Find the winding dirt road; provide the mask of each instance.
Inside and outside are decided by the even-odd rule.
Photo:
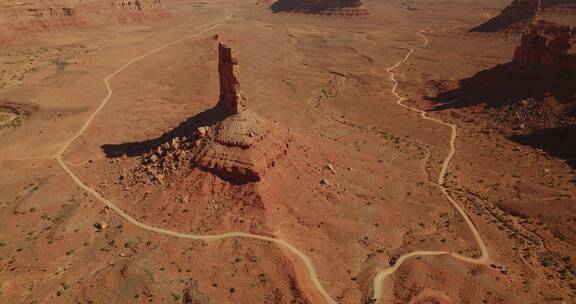
[[[425,111],[402,104],[408,99],[400,95],[397,91],[399,84],[395,77],[394,71],[403,64],[407,62],[411,56],[415,52],[415,48],[407,48],[408,52],[403,59],[397,62],[386,70],[389,74],[393,85],[391,92],[397,98],[396,103],[406,109],[419,113],[421,118],[425,120],[430,120],[442,125],[449,127],[451,130],[451,134],[449,144],[450,150],[443,162],[437,183],[439,189],[464,219],[475,239],[481,251],[481,256],[477,258],[473,258],[447,251],[414,251],[400,256],[393,266],[378,273],[375,278],[373,284],[374,295],[373,296],[377,303],[381,299],[384,292],[383,287],[383,282],[387,277],[391,275],[407,260],[414,257],[429,256],[449,255],[465,262],[476,264],[489,265],[490,261],[487,247],[473,222],[465,211],[450,195],[445,186],[445,179],[448,168],[453,157],[456,151],[455,144],[457,136],[457,125],[448,123],[438,119],[429,117]],[[424,35],[425,31],[421,31],[417,34],[424,39],[423,47],[429,44],[428,38]]]
[[[211,241],[221,240],[229,238],[242,238],[270,242],[274,243],[287,249],[300,259],[307,268],[310,280],[316,289],[320,292],[327,303],[336,304],[336,302],[329,294],[321,283],[317,272],[311,259],[301,251],[286,241],[282,239],[240,232],[231,232],[213,235],[205,235],[187,234],[148,225],[139,221],[123,211],[112,202],[101,195],[97,191],[86,184],[71,170],[69,166],[63,159],[63,155],[72,143],[86,131],[94,119],[105,106],[114,94],[109,81],[131,65],[145,58],[171,46],[194,38],[211,30],[228,21],[234,14],[228,14],[228,16],[220,21],[207,24],[197,27],[197,29],[204,28],[199,32],[166,44],[129,61],[104,79],[108,93],[98,107],[85,122],[75,135],[62,146],[57,153],[56,158],[57,162],[75,183],[81,188],[92,195],[98,200],[107,206],[118,215],[130,223],[144,230],[173,237],[185,239]]]
[[[188,234],[169,230],[145,224],[139,221],[123,211],[112,202],[101,195],[97,191],[86,184],[73,172],[63,158],[64,154],[73,142],[83,134],[112,97],[113,93],[110,83],[112,79],[131,65],[147,57],[176,44],[192,39],[213,29],[228,21],[234,15],[230,13],[227,17],[222,20],[197,27],[198,32],[178,40],[166,44],[129,61],[104,79],[104,82],[108,92],[98,107],[89,117],[82,126],[58,151],[56,155],[56,160],[61,167],[78,186],[92,195],[98,200],[107,206],[118,215],[130,223],[144,230],[178,238],[195,240],[214,241],[230,238],[239,238],[270,242],[285,248],[301,260],[307,269],[310,281],[322,296],[326,303],[333,304],[337,303],[330,295],[320,281],[319,276],[310,257],[283,239],[240,232],[231,232],[213,235],[204,235]],[[444,180],[448,166],[455,152],[456,126],[427,116],[426,112],[401,104],[406,98],[400,96],[397,92],[398,83],[395,79],[393,71],[407,61],[416,49],[410,48],[408,54],[401,60],[387,70],[390,74],[390,79],[394,84],[392,92],[398,99],[397,104],[413,111],[419,112],[423,119],[431,120],[451,128],[450,151],[443,164],[438,181],[439,188],[464,218],[471,230],[482,252],[482,256],[476,259],[444,251],[416,251],[401,256],[393,266],[378,273],[374,280],[374,298],[377,302],[383,294],[383,281],[397,270],[407,259],[418,256],[441,255],[450,255],[466,262],[478,264],[487,264],[489,260],[486,247],[476,228],[466,213],[448,193],[444,185]],[[428,40],[421,31],[419,34],[426,40],[424,45],[428,45]]]

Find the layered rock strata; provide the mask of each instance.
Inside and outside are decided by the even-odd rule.
[[[515,64],[555,70],[561,72],[572,71],[576,71],[576,28],[569,26],[540,21],[532,26],[530,32],[526,34],[522,37],[521,44],[516,48],[513,61]]]
[[[162,144],[145,156],[141,169],[154,180],[163,183],[166,176],[176,171],[196,168],[214,174],[222,179],[236,183],[246,183],[260,181],[269,169],[273,167],[287,154],[293,138],[287,129],[274,122],[269,121],[248,109],[246,98],[240,90],[239,79],[239,65],[237,52],[225,44],[220,43],[218,47],[218,67],[220,83],[220,98],[216,107],[200,115],[214,117],[217,121],[202,125],[195,125],[194,129],[188,131],[188,136],[174,138],[169,142]]]

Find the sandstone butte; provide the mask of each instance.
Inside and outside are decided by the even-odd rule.
[[[49,31],[53,29],[89,27],[111,23],[141,23],[145,21],[168,18],[169,14],[163,9],[163,5],[161,0],[117,0],[95,1],[86,1],[76,0],[60,4],[53,2],[42,2],[38,3],[32,2],[19,5],[9,5],[0,10],[0,25],[5,26],[9,29],[20,32],[33,31]]]
[[[195,124],[187,125],[186,136],[173,138],[168,142],[157,147],[145,156],[143,166],[139,167],[152,176],[154,181],[163,182],[163,177],[174,174],[176,168],[199,169],[213,174],[223,179],[239,184],[260,181],[268,169],[272,167],[288,153],[288,149],[293,138],[287,129],[274,122],[269,121],[248,109],[247,99],[240,90],[238,54],[230,47],[223,43],[218,44],[218,65],[220,92],[220,97],[215,107],[197,116],[210,116],[210,123],[199,126]],[[194,121],[195,117],[190,118]]]
[[[153,9],[158,9],[163,8],[161,0],[137,0],[133,1],[119,0],[109,0],[108,7],[119,10],[128,11],[143,11]]]
[[[199,130],[197,140],[190,150],[192,162],[196,167],[219,176],[223,179],[232,180],[236,182],[251,182],[258,181],[263,177],[267,170],[288,153],[288,149],[291,138],[287,130],[261,117],[248,109],[246,99],[240,90],[239,81],[239,63],[237,53],[224,43],[220,43],[218,47],[218,62],[220,86],[220,97],[216,110],[223,111],[229,114],[218,123]]]
[[[513,62],[519,65],[526,66],[530,66],[552,70],[560,72],[571,72],[576,71],[576,28],[566,25],[560,25],[544,21],[539,21],[531,26],[530,32],[522,36],[521,44],[515,50]]]

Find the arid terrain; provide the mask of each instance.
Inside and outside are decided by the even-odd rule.
[[[569,0],[339,0],[131,0],[0,0],[0,303],[321,303],[364,304],[387,303],[576,303],[576,4]]]

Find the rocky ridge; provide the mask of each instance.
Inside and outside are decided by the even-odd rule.
[[[29,2],[17,6],[13,5],[3,5],[0,13],[3,17],[6,26],[11,29],[16,31],[37,30],[46,30],[60,28],[75,28],[87,26],[90,21],[84,16],[79,15],[77,8],[69,3],[65,4],[47,3],[35,3]]]
[[[53,30],[99,26],[113,23],[141,23],[147,21],[161,19],[169,17],[168,12],[164,10],[161,0],[127,0],[85,1],[74,0],[68,1],[62,0],[58,1],[28,1],[17,5],[9,2],[0,2],[0,25],[17,32],[49,31]]]

